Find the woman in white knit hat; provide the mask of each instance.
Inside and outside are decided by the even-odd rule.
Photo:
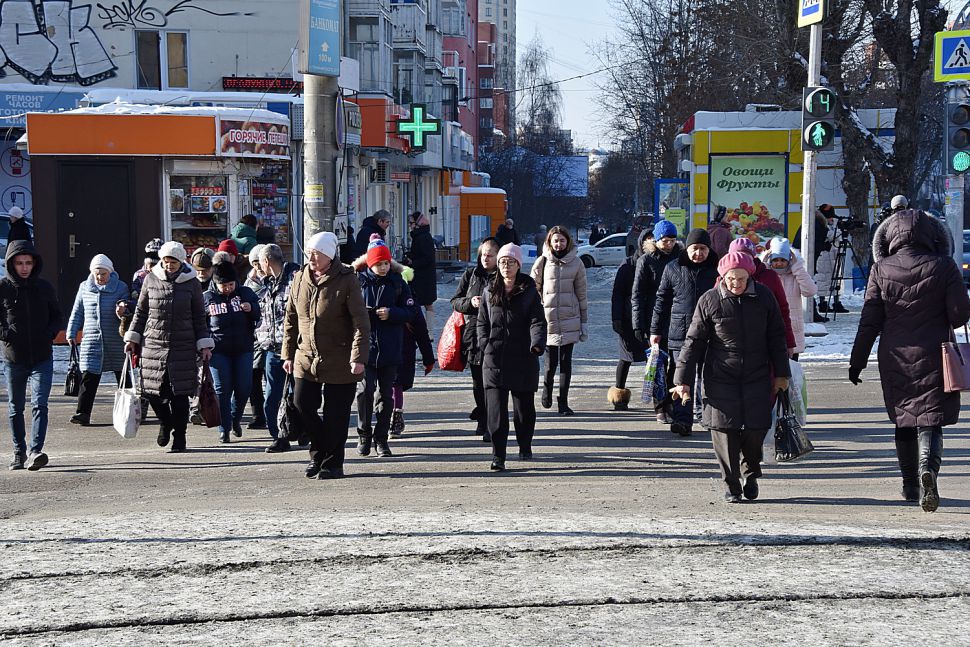
[[[184,452],[186,448],[185,434],[189,416],[189,397],[195,393],[198,383],[197,356],[204,360],[210,359],[214,342],[209,333],[202,297],[202,290],[195,271],[186,261],[186,251],[179,242],[169,241],[162,246],[158,253],[160,261],[146,277],[138,301],[130,330],[125,334],[126,350],[140,357],[143,390],[161,422],[157,443],[163,448],[172,442],[170,452]]]
[[[117,304],[128,299],[128,287],[119,278],[110,259],[103,254],[98,254],[91,260],[89,276],[80,283],[67,327],[67,339],[72,346],[78,345],[76,339],[79,331],[83,333],[79,348],[79,364],[82,376],[76,412],[70,422],[84,426],[89,424],[94,401],[103,372],[113,372],[118,382],[124,360],[124,348],[118,325]]]

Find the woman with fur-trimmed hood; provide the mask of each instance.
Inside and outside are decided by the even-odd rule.
[[[885,406],[894,425],[897,456],[903,480],[903,497],[908,501],[919,500],[924,511],[935,511],[939,504],[937,477],[942,461],[943,427],[959,422],[960,393],[944,391],[941,345],[954,338],[953,329],[965,325],[970,319],[970,303],[960,270],[951,257],[953,242],[948,229],[936,218],[917,210],[905,210],[890,216],[878,227],[873,240],[874,265],[871,270],[859,326],[850,359],[849,380],[858,385],[876,337],[880,337],[878,361]]]

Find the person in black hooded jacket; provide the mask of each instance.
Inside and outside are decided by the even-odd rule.
[[[381,239],[385,239],[387,230],[390,226],[392,217],[388,210],[380,209],[372,216],[365,218],[362,223],[356,238],[356,256],[366,255],[372,234],[378,234]]]
[[[465,316],[465,324],[462,330],[461,351],[472,375],[475,406],[469,417],[477,422],[476,434],[481,436],[485,443],[491,442],[487,421],[484,384],[482,370],[482,356],[477,337],[477,318],[480,311],[482,295],[489,284],[495,276],[497,256],[500,247],[496,239],[489,237],[484,240],[479,247],[475,266],[466,269],[461,278],[455,294],[451,299],[452,308]]]
[[[636,252],[620,265],[615,275],[612,293],[611,309],[613,330],[618,336],[619,358],[617,363],[615,385],[608,390],[608,402],[617,410],[627,410],[631,397],[631,392],[626,387],[626,381],[631,367],[634,362],[646,361],[647,357],[642,340],[636,337],[632,321],[632,307],[631,300],[635,275],[635,269],[640,258],[644,254],[646,245],[653,240],[653,232],[648,228],[639,233]]]
[[[670,354],[668,369],[668,384],[673,383],[673,370],[686,338],[698,299],[706,292],[714,287],[717,276],[718,257],[710,248],[710,236],[706,230],[697,228],[689,232],[686,242],[686,249],[672,262],[665,267],[657,293],[651,325],[650,346],[666,343]],[[671,431],[683,436],[690,435],[695,415],[692,407],[680,400],[671,403]],[[702,402],[702,393],[697,393],[693,400],[699,413]],[[697,373],[698,384],[702,378],[703,365],[699,362]]]
[[[53,286],[47,281],[39,277],[43,267],[43,261],[30,242],[21,240],[8,243],[5,260],[7,274],[0,282],[0,336],[6,367],[8,409],[14,453],[9,469],[22,469],[37,470],[47,464],[49,458],[43,451],[48,422],[48,402],[53,376],[53,362],[52,343],[62,325],[62,316]],[[27,445],[24,414],[28,380],[31,384],[32,428],[29,449]]]
[[[414,269],[414,275],[410,285],[415,302],[424,308],[427,314],[427,323],[429,327],[434,327],[434,303],[437,299],[437,282],[435,245],[430,230],[430,222],[427,216],[418,211],[409,215],[411,245],[406,258],[405,263]]]

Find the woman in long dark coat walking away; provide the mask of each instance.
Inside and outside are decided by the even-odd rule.
[[[480,312],[482,296],[487,286],[494,278],[497,268],[497,255],[500,247],[494,238],[486,238],[479,247],[477,261],[474,267],[468,268],[462,276],[455,294],[450,300],[454,310],[465,315],[465,325],[462,331],[461,352],[472,375],[475,406],[470,415],[471,419],[477,422],[476,434],[482,437],[485,443],[490,442],[487,422],[484,383],[482,373],[482,356],[477,337],[477,318]]]
[[[146,276],[138,300],[131,327],[125,336],[126,350],[139,357],[144,392],[161,422],[157,442],[162,448],[172,441],[171,452],[184,452],[186,448],[185,435],[189,417],[189,399],[198,388],[197,355],[203,360],[210,360],[214,342],[209,334],[201,287],[194,269],[186,263],[186,251],[180,243],[172,241],[163,244],[158,253],[161,260]]]
[[[632,319],[632,297],[634,286],[635,272],[639,258],[645,253],[645,244],[653,238],[653,230],[645,229],[638,237],[637,248],[634,254],[627,258],[618,268],[614,279],[611,303],[612,327],[618,338],[619,357],[617,362],[615,384],[608,390],[608,402],[616,410],[627,410],[631,397],[631,391],[625,387],[629,371],[633,363],[646,361],[647,356],[643,341],[636,337]]]
[[[539,357],[545,350],[547,328],[541,300],[532,277],[521,273],[522,249],[509,242],[498,253],[498,272],[483,295],[477,320],[478,344],[483,353],[483,373],[486,392],[488,424],[493,450],[492,471],[504,471],[509,430],[508,405],[510,394],[513,402],[515,432],[521,461],[533,459],[532,446],[536,417],[534,400],[539,381]]]
[[[740,503],[742,494],[751,501],[760,495],[757,479],[761,477],[762,443],[771,423],[772,396],[789,385],[790,370],[788,361],[784,320],[779,306],[770,289],[752,279],[755,269],[753,259],[745,253],[731,252],[719,262],[718,271],[723,279],[718,286],[702,295],[698,301],[687,335],[678,357],[672,392],[677,400],[690,399],[698,364],[703,361],[703,424],[710,432],[726,490],[724,496],[728,503]]]
[[[850,359],[849,380],[858,385],[875,340],[879,336],[878,362],[885,404],[890,419],[895,425],[895,442],[903,483],[902,495],[908,501],[919,500],[924,511],[935,511],[939,504],[937,477],[941,465],[943,446],[943,426],[956,424],[959,418],[960,394],[943,392],[941,344],[953,338],[953,329],[965,325],[970,317],[970,301],[958,267],[951,257],[952,245],[949,231],[935,218],[917,210],[906,210],[890,216],[878,227],[873,242],[874,265],[871,270],[859,327]]]
[[[411,244],[405,263],[414,269],[414,275],[409,286],[412,292],[415,303],[425,309],[427,326],[433,330],[435,326],[433,305],[437,298],[437,282],[435,245],[430,230],[430,222],[427,216],[418,211],[409,215]]]

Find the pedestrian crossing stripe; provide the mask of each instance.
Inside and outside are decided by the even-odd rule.
[[[938,32],[935,38],[934,80],[938,82],[970,79],[970,29],[960,31]]]

